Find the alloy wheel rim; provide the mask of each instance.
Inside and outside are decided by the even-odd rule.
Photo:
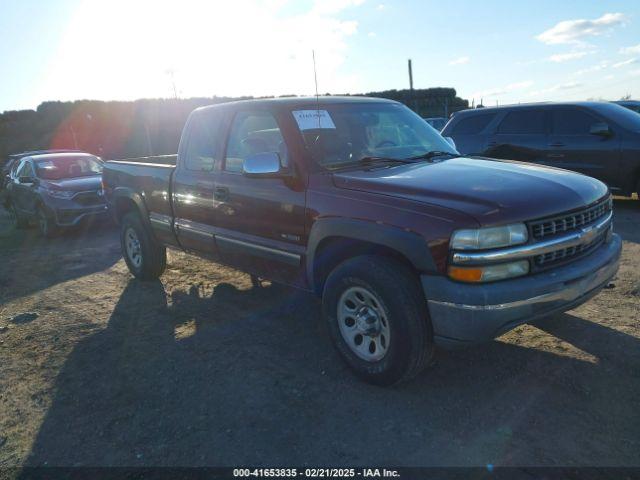
[[[384,358],[389,348],[391,337],[388,318],[381,302],[374,293],[367,289],[359,286],[355,286],[347,289],[341,296],[338,303],[337,315],[340,333],[352,352],[360,358],[368,362],[375,362]]]
[[[138,237],[136,233],[132,228],[128,228],[125,233],[125,247],[127,255],[132,264],[137,268],[141,267],[142,261],[142,255],[140,243]]]

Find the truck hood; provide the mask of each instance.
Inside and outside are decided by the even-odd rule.
[[[392,196],[460,211],[472,216],[482,225],[495,225],[536,219],[579,208],[597,201],[608,193],[608,188],[601,182],[593,178],[565,170],[520,162],[458,157],[434,163],[424,162],[369,170],[334,173],[334,182],[336,187]]]
[[[94,191],[99,189],[101,184],[101,175],[96,175],[94,176],[90,176],[56,180],[43,180],[42,183],[49,187],[57,190],[76,191]]]

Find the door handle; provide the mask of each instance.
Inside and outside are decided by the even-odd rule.
[[[229,196],[229,192],[228,188],[224,187],[216,187],[214,191],[214,199],[220,201],[224,201],[228,200]]]
[[[488,142],[487,146],[489,147],[493,147],[497,146],[497,142],[495,141],[492,141]]]
[[[550,158],[564,158],[565,156],[564,154],[558,153],[554,153],[552,154],[548,154],[547,157]]]
[[[565,145],[564,143],[558,142],[554,142],[556,143],[552,143],[548,146],[556,148],[560,147],[564,147]]]

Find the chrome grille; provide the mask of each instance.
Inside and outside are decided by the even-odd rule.
[[[605,232],[589,243],[570,247],[550,252],[540,255],[534,257],[535,266],[539,268],[545,267],[566,261],[578,256],[585,255],[601,244],[606,237],[607,232]]]
[[[593,222],[600,218],[611,210],[611,199],[607,199],[589,208],[580,210],[576,212],[555,217],[531,222],[529,224],[532,237],[539,240],[557,234],[573,230]]]

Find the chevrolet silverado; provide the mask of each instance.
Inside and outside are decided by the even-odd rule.
[[[192,112],[182,133],[176,165],[121,161],[106,162],[102,186],[111,211],[120,225],[123,256],[132,274],[142,280],[159,278],[166,266],[166,247],[177,248],[258,276],[313,292],[322,298],[323,314],[337,351],[357,374],[371,383],[387,385],[411,378],[428,365],[436,345],[450,347],[490,340],[521,324],[578,306],[599,292],[617,272],[622,241],[612,230],[612,199],[607,187],[598,180],[565,170],[526,163],[461,156],[438,132],[401,103],[381,99],[352,97],[255,99],[200,108]]]

